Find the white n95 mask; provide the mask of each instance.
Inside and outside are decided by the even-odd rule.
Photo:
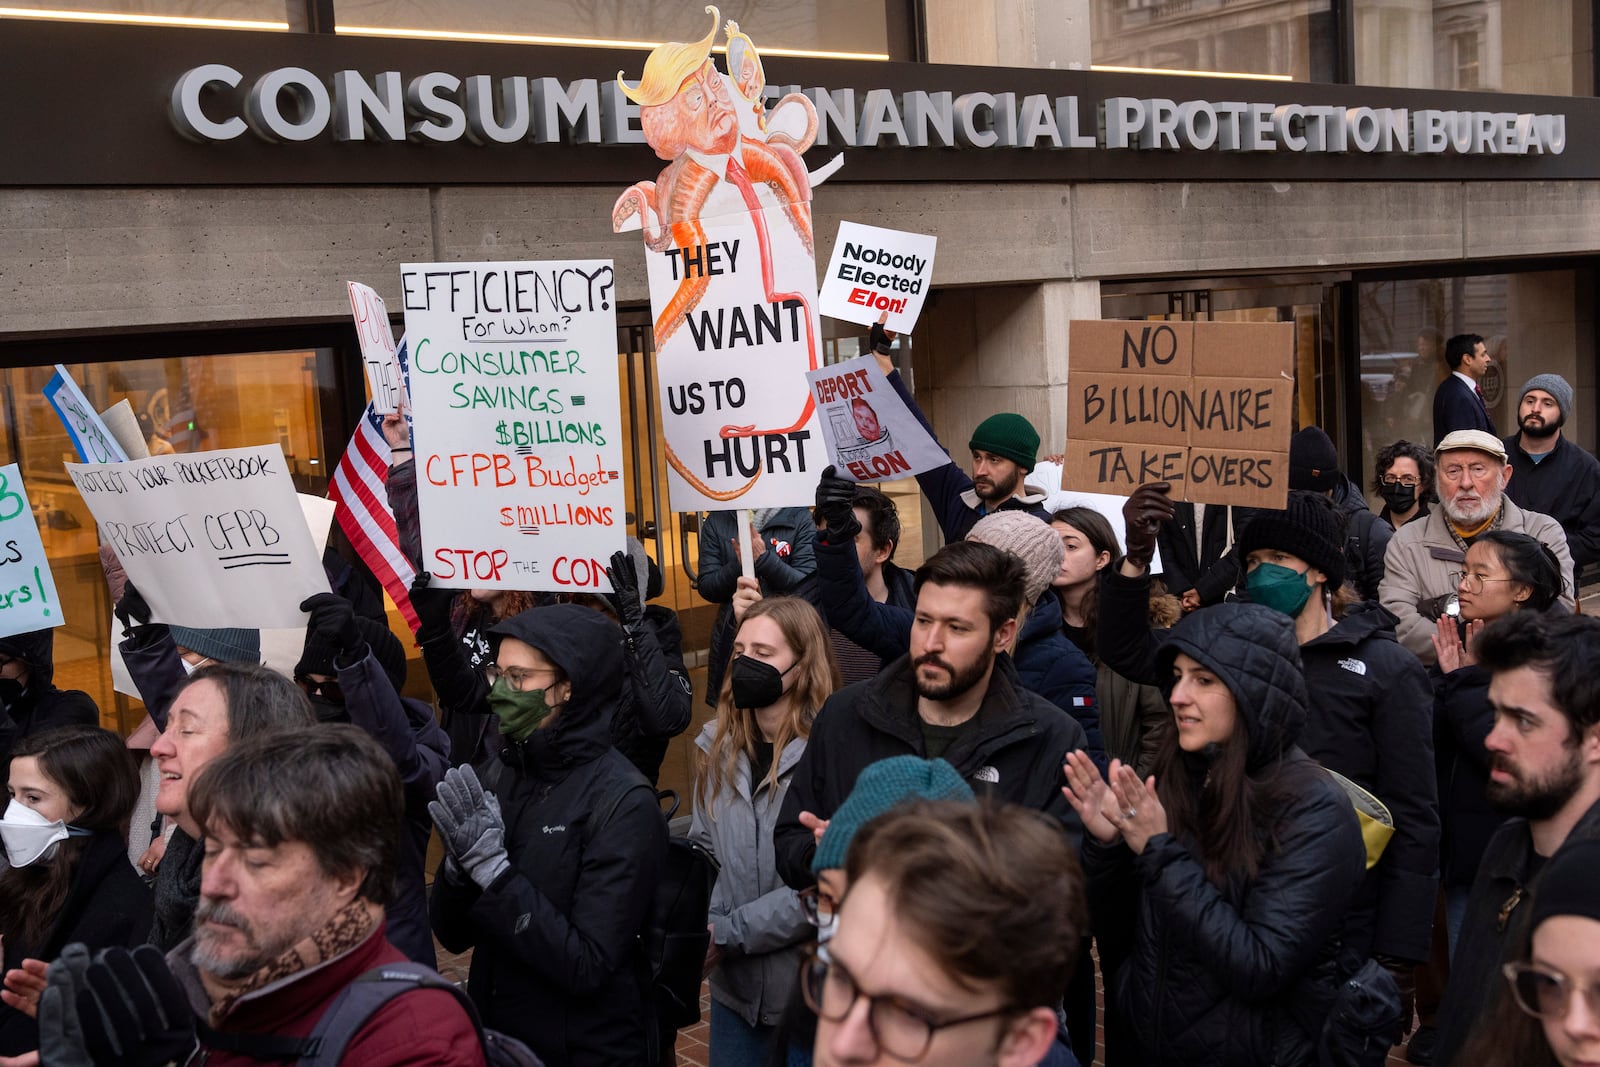
[[[69,837],[70,833],[64,821],[48,819],[33,809],[12,798],[0,823],[0,839],[4,845],[9,862],[14,867],[25,867],[54,855],[59,843]]]

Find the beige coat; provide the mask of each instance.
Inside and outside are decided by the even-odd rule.
[[[1426,518],[1403,525],[1391,539],[1385,557],[1385,575],[1380,586],[1380,602],[1399,619],[1397,631],[1400,642],[1429,665],[1437,658],[1429,635],[1435,633],[1437,616],[1421,613],[1418,604],[1456,591],[1450,575],[1464,570],[1464,554],[1448,531],[1443,506],[1435,506]],[[1528,534],[1548,546],[1559,560],[1564,584],[1561,603],[1569,609],[1574,608],[1574,568],[1563,529],[1557,521],[1544,514],[1522,510],[1505,497],[1502,530]]]

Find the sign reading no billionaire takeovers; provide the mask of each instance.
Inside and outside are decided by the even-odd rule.
[[[1143,482],[1169,481],[1174,500],[1282,509],[1286,505],[1294,380],[1294,324],[1085,320],[1070,322],[1068,445],[1063,466],[1064,488],[1126,495]]]
[[[128,575],[151,606],[155,620],[201,628],[285,628],[305,625],[306,615],[297,607],[304,598],[330,588],[280,448],[276,444],[172,455],[108,464],[66,464],[67,471],[96,521],[101,543],[111,546]]]
[[[856,482],[869,482],[911,476],[949,464],[950,459],[894,390],[873,356],[869,354],[806,373],[814,395],[830,463]]]
[[[819,309],[823,315],[869,326],[886,314],[885,329],[895,333],[910,333],[921,311],[930,284],[937,237],[842,221],[819,296]]]
[[[362,283],[352,281],[347,283],[353,315],[374,407],[379,414],[390,414],[399,410],[404,398],[403,376],[385,303],[374,289]]]
[[[23,484],[18,465],[13,463],[0,468],[0,637],[60,626],[65,621],[49,564]]]
[[[444,586],[554,591],[610,590],[604,569],[611,554],[625,547],[626,505],[621,477],[622,445],[612,261],[405,264],[402,279],[422,544],[425,566]]]

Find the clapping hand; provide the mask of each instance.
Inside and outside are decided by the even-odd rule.
[[[1455,616],[1443,615],[1437,620],[1435,633],[1430,636],[1436,652],[1440,671],[1448,674],[1462,667],[1475,665],[1476,659],[1473,650],[1474,643],[1485,626],[1484,620],[1471,620],[1466,623],[1464,640]]]
[[[473,768],[468,765],[448,770],[436,789],[438,799],[428,805],[429,811],[452,858],[481,889],[487,889],[510,865],[504,842],[505,832],[503,817],[497,798],[484,790]]]

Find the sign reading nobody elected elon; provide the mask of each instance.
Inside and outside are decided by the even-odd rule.
[[[609,261],[406,264],[402,278],[424,566],[447,587],[561,591],[610,589],[604,569],[611,555],[625,546],[626,506],[621,478],[622,447],[613,264]]]
[[[96,521],[101,543],[110,546],[159,621],[199,628],[288,628],[306,625],[298,604],[311,594],[329,591],[327,580],[280,447],[275,444],[98,464],[65,464],[68,473]]]
[[[1070,323],[1069,420],[1063,483],[1065,488],[1126,495],[1143,482],[1170,481],[1173,499],[1202,503],[1277,508],[1286,506],[1293,395],[1294,324],[1290,323],[1176,322],[1087,320]]]

